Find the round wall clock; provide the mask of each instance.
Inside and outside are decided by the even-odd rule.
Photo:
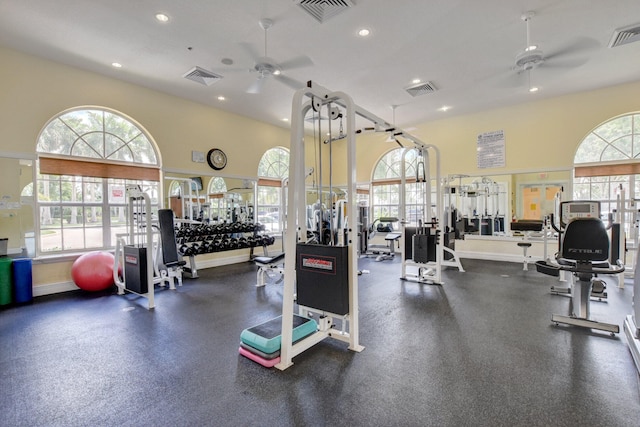
[[[207,156],[207,162],[212,169],[217,170],[221,170],[226,166],[227,162],[227,157],[225,153],[219,149],[215,148],[208,151]]]

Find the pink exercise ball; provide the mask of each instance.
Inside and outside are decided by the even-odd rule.
[[[71,273],[74,283],[80,288],[86,291],[102,291],[114,285],[113,275],[114,257],[110,252],[95,251],[86,253],[77,258],[72,265]]]

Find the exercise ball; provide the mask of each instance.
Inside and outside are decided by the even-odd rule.
[[[114,256],[108,252],[95,251],[83,254],[73,263],[71,272],[74,283],[80,288],[86,291],[92,291],[92,292],[105,290],[114,284],[113,276]]]

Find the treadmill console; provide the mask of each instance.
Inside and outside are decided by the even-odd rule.
[[[572,220],[580,218],[600,218],[600,201],[567,201],[565,202],[561,202],[561,226],[564,227]]]

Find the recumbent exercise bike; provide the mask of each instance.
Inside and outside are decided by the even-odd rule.
[[[596,201],[570,201],[561,203],[560,229],[558,230],[559,250],[554,261],[546,260],[536,262],[536,268],[538,272],[557,277],[561,271],[571,272],[574,278],[571,291],[571,316],[552,314],[552,321],[556,325],[560,323],[605,331],[613,335],[619,332],[619,325],[598,322],[590,319],[590,299],[593,292],[604,292],[605,283],[596,277],[600,274],[605,275],[612,275],[624,272],[624,267],[619,260],[615,260],[615,264],[608,263],[610,243],[606,228],[600,217],[600,203]]]

